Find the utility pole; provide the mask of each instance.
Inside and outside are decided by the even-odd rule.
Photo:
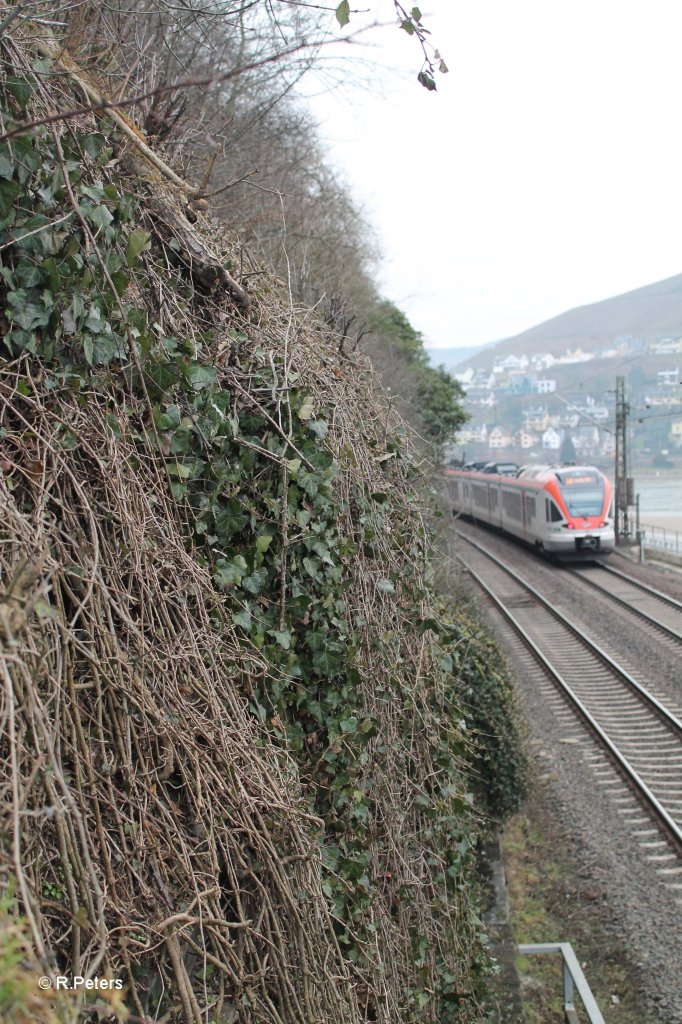
[[[628,422],[630,406],[626,399],[625,390],[625,379],[622,375],[616,378],[616,415],[615,438],[615,525],[616,541],[626,543],[630,540],[629,507],[633,502],[634,494],[634,482],[629,475]]]

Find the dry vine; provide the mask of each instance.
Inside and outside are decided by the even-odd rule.
[[[307,730],[305,756],[293,757],[277,714],[262,723],[247,709],[253,694],[281,681],[247,637],[237,635],[226,599],[193,547],[194,509],[170,497],[166,440],[160,433],[128,322],[129,355],[113,368],[95,369],[80,388],[47,386],[41,361],[25,354],[0,366],[0,723],[0,813],[7,842],[0,851],[0,885],[16,877],[20,904],[44,971],[126,978],[126,998],[139,1019],[194,1024],[319,1024],[436,1019],[439,1003],[432,987],[447,966],[452,1004],[471,996],[471,917],[446,845],[467,785],[456,758],[465,748],[454,726],[458,713],[440,667],[432,633],[414,624],[430,616],[424,524],[392,442],[398,425],[371,381],[371,370],[339,355],[339,342],[265,275],[250,307],[231,289],[197,287],[197,252],[218,253],[217,261],[262,272],[223,232],[182,222],[182,231],[194,241],[176,258],[170,245],[182,200],[133,163],[129,181],[152,239],[143,270],[126,285],[160,334],[180,337],[210,365],[235,414],[259,413],[265,438],[238,438],[259,460],[252,488],[273,473],[277,499],[258,508],[279,558],[276,586],[261,598],[260,612],[273,604],[283,630],[292,588],[292,561],[311,531],[290,518],[286,501],[293,464],[314,468],[300,447],[290,399],[294,374],[310,408],[329,419],[325,447],[335,461],[336,535],[353,541],[354,553],[338,557],[347,620],[357,624],[357,687],[351,698],[375,731],[361,755],[351,751],[358,792],[367,800],[368,874],[356,887],[373,890],[371,908],[356,919],[335,920],[323,882],[322,855],[342,823],[332,801],[333,780],[320,769],[329,743],[324,728]],[[68,98],[71,85],[57,78],[58,86],[37,84],[30,115],[48,120],[58,98]],[[82,253],[94,253],[110,284],[105,256],[67,186]],[[72,125],[52,130],[57,162],[64,168],[63,144]],[[24,45],[12,43],[14,65],[31,74]],[[362,531],[369,518],[375,525],[370,551]],[[324,822],[312,811],[328,801],[332,808]],[[375,517],[371,501],[381,494],[387,507]],[[357,965],[340,947],[341,939],[358,951]],[[351,884],[339,876],[337,886],[352,898]],[[160,223],[159,204],[174,214]],[[441,801],[444,823],[430,812]],[[297,431],[307,429],[299,406]],[[132,394],[135,371],[143,386]]]

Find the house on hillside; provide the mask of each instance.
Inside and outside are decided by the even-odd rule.
[[[458,444],[481,443],[485,443],[487,439],[487,425],[484,423],[479,425],[468,424],[460,428],[456,436]]]
[[[529,365],[529,360],[527,355],[523,354],[519,356],[510,355],[505,357],[499,357],[495,360],[493,368],[493,373],[499,373],[515,371],[525,372]]]
[[[513,446],[513,439],[506,430],[506,429],[498,425],[491,430],[488,437],[488,447],[494,450],[505,449]]]
[[[564,430],[557,430],[549,426],[542,435],[542,447],[545,449],[558,451],[560,449],[564,435]]]
[[[555,357],[550,353],[545,353],[532,356],[531,360],[531,364],[534,370],[541,371],[547,370],[556,362]]]
[[[490,408],[497,404],[497,399],[493,390],[485,388],[472,387],[467,391],[466,398],[467,404],[473,406],[480,406]]]
[[[523,425],[524,429],[530,432],[542,432],[547,429],[550,424],[550,418],[546,407],[540,407],[538,408],[529,408],[525,413]]]
[[[544,394],[556,392],[556,380],[552,379],[541,378],[535,381],[535,392],[539,394]]]
[[[586,353],[580,347],[573,351],[569,349],[567,349],[565,354],[557,359],[556,362],[563,364],[575,364],[590,361],[594,358],[594,353]]]
[[[474,368],[468,367],[467,369],[461,372],[451,374],[454,378],[463,388],[465,392],[472,383],[474,375]]]
[[[579,453],[583,456],[597,452],[599,445],[599,439],[600,432],[598,427],[593,425],[583,425],[571,433],[571,438],[577,453]]]
[[[537,434],[522,427],[514,434],[514,441],[517,447],[526,450],[536,447],[539,442],[539,438]]]
[[[659,371],[657,374],[657,386],[662,388],[673,387],[677,386],[680,382],[679,368],[675,366],[675,369]]]
[[[656,407],[665,407],[678,405],[680,401],[680,396],[669,389],[666,393],[662,393],[647,395],[644,400],[647,406]]]
[[[607,406],[599,403],[590,404],[588,401],[588,411],[591,418],[596,421],[601,422],[608,420],[610,414]]]
[[[643,338],[627,334],[619,334],[613,340],[613,344],[617,351],[620,355],[624,354],[642,352],[646,351],[646,344]]]
[[[513,395],[530,395],[536,393],[536,382],[532,376],[527,374],[518,374],[513,376],[511,374],[507,384],[499,389],[505,393]]]
[[[676,354],[682,352],[682,339],[665,338],[652,344],[650,350],[653,354],[663,355]]]
[[[669,435],[672,444],[678,447],[682,447],[682,420],[678,420],[671,423]]]

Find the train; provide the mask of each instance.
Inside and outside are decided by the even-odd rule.
[[[607,477],[596,467],[577,465],[537,465],[522,467],[496,465],[484,467],[446,467],[446,485],[454,514],[461,514],[495,527],[524,541],[542,553],[564,560],[581,560],[610,554],[615,548],[615,530],[612,505],[613,489]]]

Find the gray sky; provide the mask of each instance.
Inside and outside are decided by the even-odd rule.
[[[368,55],[383,65],[362,88],[339,85],[310,99],[330,155],[377,230],[384,255],[381,289],[406,311],[429,345],[444,347],[482,343],[508,336],[566,310],[682,272],[682,75],[680,71],[682,4],[679,0],[432,0],[422,5],[424,20],[451,72],[437,76],[438,92],[431,95],[415,81],[419,63],[418,44],[397,28],[384,28],[366,37]],[[369,6],[386,17],[391,0],[369,0]],[[361,16],[353,16],[347,32],[361,23]]]

